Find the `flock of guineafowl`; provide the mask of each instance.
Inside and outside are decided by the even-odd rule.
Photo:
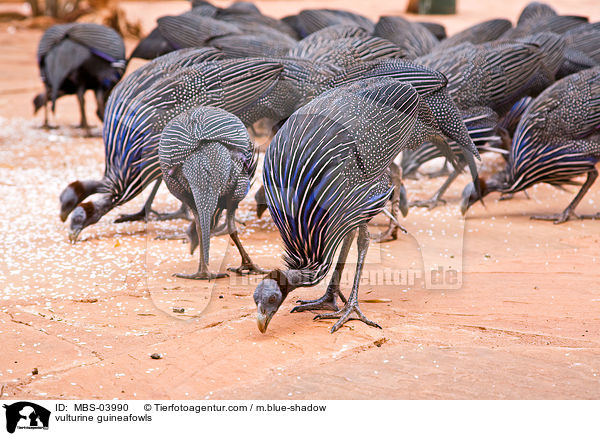
[[[572,218],[595,218],[575,215],[575,209],[598,175],[595,165],[600,157],[600,23],[589,23],[586,17],[558,15],[552,7],[535,1],[524,8],[515,26],[506,19],[492,19],[448,37],[443,26],[434,23],[412,22],[398,16],[384,16],[376,23],[356,13],[330,9],[306,10],[279,20],[263,15],[252,3],[240,2],[223,9],[203,1],[194,1],[191,10],[181,15],[160,17],[156,28],[138,44],[131,56],[152,60],[123,78],[128,63],[122,38],[113,30],[99,25],[77,23],[52,26],[39,43],[38,61],[46,91],[34,99],[35,109],[53,107],[59,97],[71,94],[79,96],[82,127],[87,128],[83,96],[88,89],[95,91],[99,117],[104,123],[105,171],[102,179],[71,182],[60,195],[60,219],[70,218],[69,238],[74,242],[83,229],[99,221],[108,211],[131,200],[155,181],[149,200],[139,213],[121,216],[117,221],[143,220],[150,213],[161,219],[194,215],[187,233],[193,250],[200,245],[198,272],[179,277],[208,280],[225,276],[208,270],[210,235],[227,232],[240,252],[242,262],[236,273],[266,273],[254,292],[259,330],[263,332],[287,295],[296,288],[316,285],[328,274],[339,246],[339,258],[325,295],[314,301],[300,301],[293,311],[328,310],[319,319],[338,319],[330,331],[334,332],[353,316],[372,326],[380,327],[362,314],[358,304],[358,286],[370,238],[366,224],[378,213],[387,213],[391,225],[378,239],[395,239],[399,228],[398,213],[407,214],[408,205],[402,180],[430,160],[442,157],[451,168],[447,180],[430,200],[416,204],[434,208],[457,175],[467,166],[473,181],[463,190],[462,212],[491,192],[511,194],[543,182],[558,186],[576,184],[575,177],[587,175],[578,194],[561,214],[533,217],[561,223]],[[267,207],[285,245],[284,268],[262,271],[244,250],[236,229],[235,209],[248,192],[257,167],[258,152],[247,131],[260,120],[269,120],[274,136],[265,153],[261,187],[256,196],[259,207]],[[340,278],[353,238],[357,237],[358,259],[353,288],[346,299],[340,291]],[[161,180],[183,204],[177,213],[159,214],[150,208]],[[505,168],[486,180],[478,177],[476,162],[482,152],[497,152],[507,160]],[[84,201],[91,194],[100,194],[95,201]]]

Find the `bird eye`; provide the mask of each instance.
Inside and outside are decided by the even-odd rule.
[[[276,302],[276,297],[277,296],[273,295],[268,299],[268,303],[271,304],[275,304]]]

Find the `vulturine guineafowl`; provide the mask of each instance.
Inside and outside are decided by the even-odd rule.
[[[342,67],[351,67],[357,63],[389,58],[407,58],[407,53],[391,42],[385,39],[373,36],[363,36],[359,37],[355,37],[332,39],[320,39],[310,38],[308,41],[304,40],[299,42],[296,47],[287,52],[285,56],[296,58],[309,59],[315,62],[332,64]]]
[[[205,13],[204,9],[199,11],[195,8],[185,13],[175,16],[164,16],[158,19],[157,27],[145,38],[138,45],[130,56],[150,59],[175,50],[186,48],[210,46],[222,50],[227,57],[281,56],[296,44],[295,32],[283,22],[258,14],[250,14],[238,12],[220,13]]]
[[[114,90],[115,98],[122,102],[130,101],[161,78],[172,74],[178,69],[193,65],[193,64],[222,58],[222,54],[213,48],[200,48],[198,49],[188,49],[176,51],[160,57],[134,71],[118,84]],[[72,211],[86,198],[93,194],[110,192],[107,188],[112,183],[105,177],[111,172],[107,172],[102,180],[86,180],[73,182],[66,187],[60,195],[60,218],[64,222]],[[150,200],[139,214],[145,216],[158,189],[159,181],[154,188]]]
[[[282,237],[285,248],[285,268],[273,271],[255,288],[254,299],[257,305],[257,319],[259,330],[264,333],[273,315],[294,288],[314,286],[322,280],[330,269],[337,247],[342,243],[340,255],[332,280],[325,295],[318,300],[302,302],[294,311],[318,309],[334,309],[334,313],[318,315],[320,319],[339,318],[330,331],[335,332],[356,312],[360,320],[372,326],[380,327],[363,315],[358,306],[358,287],[369,242],[367,224],[372,217],[382,211],[393,190],[388,168],[395,157],[409,145],[418,127],[420,116],[428,112],[428,107],[417,90],[409,84],[387,79],[370,79],[329,91],[294,113],[274,137],[266,152],[263,179],[269,211]],[[349,249],[357,231],[359,253],[354,285],[344,308],[337,311],[336,298],[340,294],[339,283]],[[434,119],[430,117],[420,123],[429,123]],[[429,83],[432,91],[437,88],[436,84]]]
[[[401,17],[395,16],[382,16],[379,20],[375,27],[374,35],[387,39],[397,45],[405,51],[409,59],[413,59],[428,54],[440,42],[426,27],[419,23],[411,22]]]
[[[454,153],[448,144],[448,140],[459,145],[461,149],[465,151],[463,155],[467,161],[473,180],[477,180],[477,171],[474,158],[471,153],[478,154],[475,147],[456,107],[446,89],[447,80],[442,74],[429,68],[396,59],[384,59],[379,61],[369,62],[359,62],[353,67],[333,72],[333,78],[315,84],[312,80],[310,90],[302,89],[300,93],[306,102],[327,90],[342,85],[369,78],[389,78],[411,84],[415,88],[429,108],[435,128],[414,141],[422,141],[418,145],[426,141],[433,141],[439,149],[441,154],[446,157],[452,162],[456,161]],[[402,189],[398,179],[394,179],[398,184],[398,189]],[[401,204],[397,206],[402,210],[405,207]],[[322,73],[317,77],[326,77]],[[406,199],[401,194],[400,199]],[[284,100],[290,99],[288,95]],[[395,229],[390,230],[395,234]],[[398,170],[393,174],[399,174]]]
[[[589,21],[586,17],[578,16],[568,16],[547,14],[542,16],[528,18],[520,21],[517,26],[506,31],[502,36],[497,39],[502,40],[512,40],[534,34],[544,32],[552,32],[558,34],[562,34]]]
[[[85,112],[84,94],[86,90],[93,90],[96,96],[98,117],[103,121],[106,100],[112,89],[120,79],[126,67],[125,54],[125,47],[122,39],[116,31],[108,27],[91,23],[73,23],[52,26],[44,34],[38,46],[37,57],[42,79],[46,88],[45,92],[35,97],[34,102],[35,113],[43,106],[45,110],[44,127],[48,126],[47,105],[50,101],[54,113],[56,101],[61,96],[74,94],[78,96],[81,118],[80,127],[88,129],[88,125]]]
[[[493,42],[477,46],[467,43],[458,46],[453,52],[446,54],[435,52],[414,61],[444,73],[448,80],[448,92],[458,107],[464,114],[467,127],[472,133],[472,139],[478,144],[482,151],[490,150],[504,152],[502,148],[490,148],[488,141],[497,141],[500,145],[500,137],[496,135],[496,122],[507,113],[518,100],[527,95],[535,95],[554,82],[555,75],[563,59],[564,43],[560,37],[551,33],[543,33],[529,37],[527,41]],[[403,155],[403,170],[408,175],[427,160],[438,156],[430,145],[429,149],[420,149],[413,153],[408,152]],[[459,173],[456,168],[430,200],[414,202],[414,205],[432,207],[443,201],[442,196]]]
[[[236,116],[218,108],[202,106],[183,113],[168,123],[161,136],[158,154],[164,181],[170,192],[190,208],[195,218],[195,232],[191,232],[191,253],[200,244],[199,267],[195,274],[175,274],[179,277],[193,279],[211,279],[223,277],[228,274],[209,272],[208,267],[211,229],[215,226],[222,212],[226,210],[227,231],[238,249],[243,262],[239,268],[230,270],[240,273],[246,271],[257,273],[265,272],[255,266],[239,240],[235,223],[235,212],[239,203],[246,195],[255,172],[257,160],[254,146],[243,123]]]
[[[529,21],[532,22],[541,18],[551,17],[558,15],[554,9],[546,3],[538,2],[529,2],[522,11],[517,21],[517,26],[523,25],[525,23]]]
[[[160,169],[158,161],[158,142],[163,128],[172,118],[189,109],[201,105],[220,107],[232,113],[242,113],[255,104],[275,85],[284,67],[278,62],[262,60],[232,60],[205,62],[179,69],[155,82],[143,92],[130,95],[125,87],[111,95],[107,106],[105,127],[103,132],[106,164],[101,191],[104,195],[97,200],[80,204],[71,212],[70,239],[74,242],[83,228],[95,223],[110,210],[134,198],[150,183],[160,177]]]
[[[209,46],[219,49],[228,57],[259,57],[263,56],[272,57],[282,56],[289,50],[294,47],[297,41],[290,36],[271,27],[258,25],[248,25],[225,22],[212,18],[187,13],[179,16],[166,16],[158,19],[158,28],[163,36],[176,48],[183,48]]]
[[[564,59],[557,74],[558,79],[565,77],[570,74],[589,68],[600,65],[600,23],[584,24],[576,27],[564,33],[563,36],[566,46]]]
[[[479,44],[493,41],[497,39],[510,29],[512,28],[511,22],[505,19],[492,19],[472,26],[443,40],[432,49],[435,51],[448,52],[450,49],[466,42],[474,44]]]
[[[589,216],[580,216],[575,213],[575,209],[599,174],[595,166],[600,158],[600,67],[595,67],[569,76],[557,82],[537,97],[530,105],[520,122],[515,133],[508,163],[506,169],[486,181],[480,180],[480,190],[482,196],[492,192],[511,193],[518,192],[538,183],[547,183],[557,186],[575,184],[573,178],[582,175],[587,175],[587,179],[574,199],[561,214],[533,216],[534,219],[551,220],[558,224],[573,218],[600,218],[600,214]],[[480,198],[474,191],[474,187],[471,183],[464,189],[461,207],[464,214],[472,204]]]
[[[467,149],[477,152],[456,109],[445,89],[446,80],[442,75],[432,70],[397,60],[384,60],[376,62],[364,62],[347,69],[313,63],[307,60],[287,58],[279,60],[261,59],[227,60],[206,62],[176,70],[161,79],[155,81],[145,92],[129,94],[125,86],[119,87],[111,97],[107,110],[107,123],[104,130],[106,169],[102,191],[111,193],[93,203],[83,203],[72,213],[71,232],[73,239],[85,227],[96,222],[109,210],[128,201],[137,195],[151,182],[159,177],[156,153],[160,131],[171,118],[193,106],[206,105],[221,107],[236,115],[248,126],[265,117],[276,122],[285,119],[301,106],[325,91],[340,85],[371,77],[387,77],[411,83],[429,104],[438,129],[440,140],[437,145],[452,155],[452,153],[440,136],[445,135]],[[473,157],[468,161],[474,181],[478,175]],[[146,212],[140,212],[130,217],[124,216],[120,220],[143,219]]]
[[[340,25],[356,25],[361,27],[371,34],[374,32],[374,23],[368,18],[356,13],[348,11],[329,9],[306,9],[295,15],[293,19],[290,16],[283,20],[293,26],[300,38],[304,38],[313,33],[331,26]]]

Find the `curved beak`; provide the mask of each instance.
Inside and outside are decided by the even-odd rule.
[[[258,328],[261,333],[265,333],[267,329],[269,323],[273,315],[273,313],[268,314],[264,313],[264,311],[260,305],[257,309],[257,324]]]
[[[73,230],[69,230],[69,232],[68,237],[71,244],[75,244],[81,231],[81,229],[77,229]]]

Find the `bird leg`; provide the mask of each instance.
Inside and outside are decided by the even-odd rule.
[[[159,221],[164,221],[178,219],[182,219],[190,221],[192,219],[189,214],[187,206],[183,202],[180,207],[177,211],[169,213],[159,213],[155,211],[150,210],[153,214],[155,216],[154,220]]]
[[[596,179],[598,175],[598,171],[594,168],[592,171],[588,172],[586,181],[585,181],[577,195],[562,213],[546,215],[537,215],[531,216],[531,219],[554,221],[554,224],[558,224],[563,223],[572,218],[575,219],[594,219],[600,217],[597,215],[588,215],[580,216],[575,213],[575,209]]]
[[[397,212],[398,207],[395,198],[396,194],[394,194],[391,203],[391,214],[393,218],[390,218],[389,221],[388,228],[378,236],[373,238],[374,241],[378,243],[388,242],[390,241],[397,240],[398,236],[398,232],[399,226],[396,224],[398,215]]]
[[[243,247],[239,238],[235,222],[235,207],[227,208],[227,214],[226,218],[228,231],[231,238],[235,244],[240,254],[242,260],[241,265],[237,268],[228,268],[228,270],[239,274],[249,273],[252,274],[265,274],[271,272],[268,270],[264,270],[254,264],[246,251]]]
[[[407,207],[406,192],[402,183],[402,178],[400,168],[395,164],[393,162],[390,166],[392,183],[394,187],[391,202],[391,216],[389,220],[389,224],[387,230],[383,232],[372,240],[379,243],[397,240],[398,236],[398,230],[401,229],[406,233],[406,231],[399,226],[397,218],[398,216],[398,211],[401,207],[401,201],[402,203],[402,212],[405,217],[408,211]]]
[[[80,124],[78,127],[86,130],[86,136],[91,136],[90,127],[88,124],[85,112],[85,104],[84,97],[85,89],[80,87],[77,91],[77,96],[79,104],[81,119]]]
[[[42,127],[42,128],[46,129],[50,129],[52,128],[49,123],[48,108],[48,101],[46,97],[46,100],[44,104],[44,123]]]
[[[309,310],[329,310],[338,311],[339,309],[336,302],[336,296],[339,296],[342,301],[346,304],[347,300],[340,291],[340,285],[341,275],[345,265],[350,248],[356,232],[354,231],[348,234],[343,241],[337,263],[330,282],[324,295],[318,299],[314,300],[297,300],[298,306],[295,306],[290,313],[301,312]]]
[[[447,202],[441,198],[452,183],[459,175],[459,169],[455,169],[448,177],[444,183],[434,195],[428,200],[416,201],[410,204],[411,207],[426,207],[432,209],[436,207],[441,203],[445,204]]]
[[[147,221],[147,216],[151,213],[157,213],[151,209],[151,205],[155,197],[162,179],[159,178],[153,188],[143,208],[139,211],[135,213],[131,214],[122,214],[113,222],[118,223],[134,221]]]
[[[358,252],[358,258],[355,277],[352,290],[345,305],[342,309],[332,313],[316,315],[314,319],[339,319],[331,328],[331,333],[335,332],[349,320],[353,319],[357,319],[372,327],[382,328],[378,324],[366,318],[361,311],[358,304],[358,289],[365,259],[369,244],[370,239],[366,222],[359,226],[357,242]],[[350,318],[353,311],[359,318]]]
[[[193,210],[195,220],[196,234],[200,246],[199,255],[199,265],[197,273],[191,274],[175,273],[174,277],[199,280],[209,280],[228,277],[228,273],[213,273],[208,270],[208,264],[207,264],[210,242],[210,233],[209,229],[210,225],[210,216],[205,210],[197,211]]]

